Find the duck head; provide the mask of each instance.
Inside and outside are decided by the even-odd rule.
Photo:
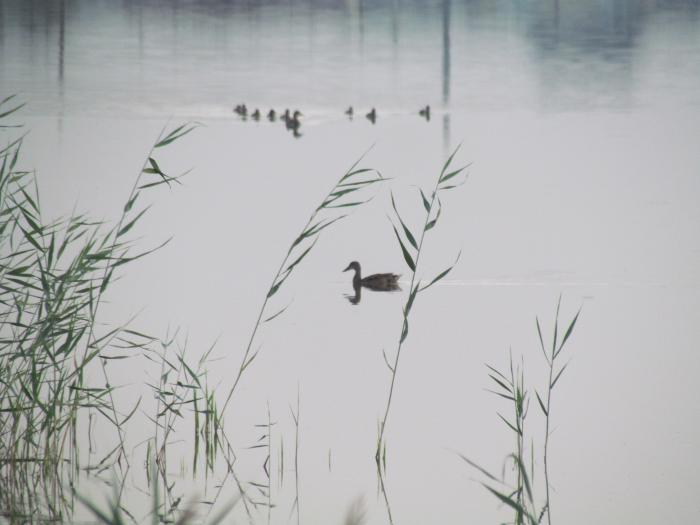
[[[359,262],[355,261],[352,261],[344,271],[343,269],[344,272],[353,269],[358,273],[360,272],[360,266]]]

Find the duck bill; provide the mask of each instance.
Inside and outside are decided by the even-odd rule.
[[[352,269],[352,267],[350,264],[348,267],[343,270],[343,272],[345,272]]]

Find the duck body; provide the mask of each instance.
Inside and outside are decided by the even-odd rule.
[[[270,109],[267,115],[268,120],[271,121],[271,122],[276,120],[276,113],[274,109]]]
[[[424,108],[419,111],[419,115],[425,118],[429,121],[430,119],[430,106],[426,104],[425,108]]]
[[[286,127],[290,130],[297,131],[301,125],[299,118],[302,114],[299,110],[295,110],[292,116],[285,119]]]
[[[258,120],[260,119],[261,114],[259,110],[259,109],[256,108],[254,112],[251,115],[252,118],[257,121]]]
[[[354,270],[355,272],[353,279],[353,286],[357,291],[361,286],[376,291],[393,291],[400,290],[398,282],[400,275],[392,273],[382,273],[369,275],[363,278],[361,275],[361,269],[360,264],[356,261],[352,261],[344,271]]]
[[[366,118],[370,120],[372,124],[374,124],[376,120],[377,116],[377,113],[375,108],[372,108],[370,112],[366,114]]]

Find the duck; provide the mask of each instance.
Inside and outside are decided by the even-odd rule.
[[[419,115],[426,118],[427,121],[431,120],[430,119],[430,106],[426,104],[425,108],[424,108],[419,111]]]
[[[375,123],[377,115],[376,110],[375,108],[372,108],[370,112],[366,114],[366,118],[370,120],[372,123],[373,124]]]
[[[245,104],[241,104],[235,107],[237,108],[234,111],[242,117],[245,117],[247,114],[247,109]]]
[[[257,121],[260,119],[261,114],[258,108],[256,108],[254,112],[251,114],[251,118],[252,118]]]
[[[398,282],[400,275],[389,273],[374,274],[363,278],[361,276],[361,270],[360,263],[356,261],[352,261],[344,271],[354,270],[353,285],[357,294],[360,287],[365,287],[375,291],[393,291],[400,290]]]
[[[345,113],[350,119],[352,119],[354,114],[354,111],[352,106],[349,106]]]
[[[274,109],[270,109],[267,115],[268,120],[272,122],[276,120],[276,113]]]
[[[286,124],[291,117],[289,109],[285,109],[284,114],[283,112],[280,116],[280,120],[284,121]]]
[[[286,127],[290,130],[297,131],[301,125],[299,118],[303,114],[299,110],[295,110],[291,117],[289,117],[286,112],[287,117],[285,119]]]

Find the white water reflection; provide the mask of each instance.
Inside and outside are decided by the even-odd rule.
[[[462,259],[450,278],[417,302],[388,429],[388,488],[395,523],[495,522],[509,515],[469,479],[475,475],[448,450],[459,450],[496,471],[512,443],[495,412],[503,407],[482,390],[488,383],[483,364],[504,365],[509,347],[526,355],[526,375],[543,383],[534,315],[550,324],[558,294],[564,293],[564,318],[585,304],[570,350],[573,359],[555,399],[552,463],[554,520],[573,524],[691,522],[700,511],[694,493],[700,425],[692,410],[700,401],[695,379],[700,303],[700,224],[697,138],[700,134],[700,10],[696,2],[547,2],[535,6],[498,2],[348,2],[338,5],[307,3],[144,2],[100,3],[67,0],[55,3],[7,1],[0,3],[0,91],[27,98],[28,148],[41,183],[43,205],[50,216],[69,213],[74,205],[108,219],[117,215],[147,148],[166,119],[192,118],[206,124],[167,154],[171,166],[196,168],[183,189],[160,195],[142,231],[148,246],[174,234],[169,247],[142,262],[118,284],[105,311],[116,322],[143,308],[137,327],[156,333],[182,325],[196,357],[219,336],[219,360],[211,375],[227,391],[260,302],[283,251],[326,189],[369,145],[376,144],[365,163],[396,179],[391,186],[408,222],[417,224],[421,204],[413,185],[428,186],[450,150],[462,142],[461,161],[475,161],[467,184],[449,196],[440,228],[427,247],[426,267],[439,272],[463,249]],[[289,406],[301,390],[300,522],[338,522],[351,501],[364,494],[371,524],[387,521],[381,497],[377,497],[373,452],[388,381],[381,350],[392,351],[400,330],[402,294],[365,294],[356,308],[342,297],[353,288],[342,268],[357,258],[369,269],[407,273],[385,214],[390,205],[386,186],[371,203],[326,234],[279,300],[291,308],[259,339],[262,349],[226,419],[240,448],[258,439],[252,427],[265,419],[268,399],[288,453],[294,438]],[[300,141],[278,123],[242,121],[231,110],[242,102],[261,109],[300,108],[304,115]],[[286,472],[271,522],[287,523],[294,498],[293,471]],[[138,398],[133,368],[113,364],[125,401]],[[261,457],[252,452],[240,458],[243,478],[255,480],[261,475]],[[374,126],[362,116],[374,105],[379,113]],[[433,113],[428,123],[416,113],[428,103]],[[343,112],[351,104],[359,113],[351,122]],[[143,427],[132,438],[135,444],[150,433]]]

